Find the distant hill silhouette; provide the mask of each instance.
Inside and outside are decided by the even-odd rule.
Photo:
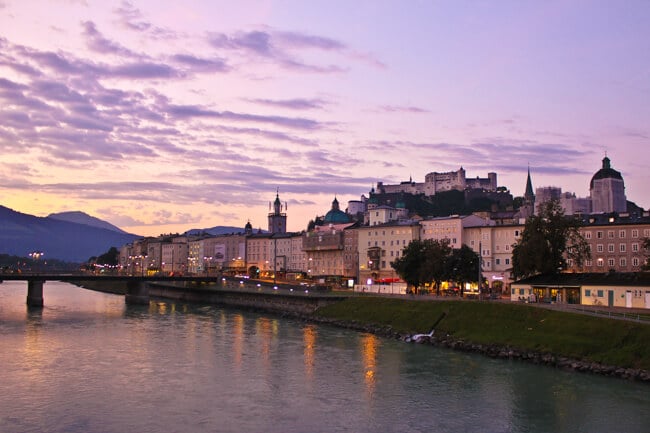
[[[118,232],[123,234],[127,234],[127,232],[108,222],[92,216],[80,211],[68,211],[70,212],[52,213],[46,217],[49,218],[81,224],[83,224],[98,228],[102,228]]]
[[[53,217],[38,217],[18,212],[0,205],[0,253],[25,257],[32,251],[42,251],[45,259],[52,258],[73,262],[85,262],[91,257],[103,254],[112,246],[119,248],[123,245],[142,237],[137,235],[126,233],[120,230],[97,227],[99,220],[92,217],[83,218],[79,214],[86,214],[73,212],[75,218],[79,218],[87,223],[79,223],[62,220],[60,214]]]
[[[235,234],[244,233],[245,229],[240,227],[226,226],[214,226],[216,227],[201,229],[192,229],[185,232],[186,235],[190,235],[194,236],[204,234],[216,235],[231,234]]]

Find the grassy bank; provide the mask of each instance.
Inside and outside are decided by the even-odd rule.
[[[429,302],[375,297],[359,297],[321,308],[315,314],[324,318],[347,321],[353,321],[380,326],[389,326],[398,332],[406,334],[426,333],[442,315],[447,314],[436,326],[436,334],[444,333],[467,342],[505,346],[582,360],[629,368],[637,368],[650,371],[650,325],[520,305],[497,303],[450,301]]]

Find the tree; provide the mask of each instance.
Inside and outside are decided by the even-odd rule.
[[[645,263],[642,267],[643,270],[650,270],[650,237],[646,237],[642,239],[642,247],[644,251],[645,255]]]
[[[426,250],[425,241],[417,240],[412,240],[403,250],[401,256],[391,263],[391,265],[398,275],[410,286],[417,292],[418,287],[424,282],[421,269]]]
[[[97,257],[95,261],[98,264],[103,265],[116,266],[119,261],[119,250],[115,247],[111,247],[107,252]]]
[[[438,294],[440,289],[440,282],[446,278],[448,274],[447,260],[451,253],[451,249],[447,241],[429,240],[412,240],[403,250],[401,256],[390,264],[400,277],[416,290],[420,286],[425,283],[431,282],[435,282]]]
[[[459,283],[461,292],[460,293],[461,297],[463,296],[465,283],[477,281],[478,283],[478,276],[480,259],[477,253],[464,244],[458,249],[453,249],[448,260],[448,273],[453,280]]]
[[[574,217],[565,216],[562,208],[557,200],[551,200],[540,206],[539,214],[528,218],[520,239],[513,247],[513,275],[517,278],[529,276],[541,273],[558,273],[567,268],[567,259],[572,259],[579,267],[590,254],[589,244],[579,232],[580,220]]]
[[[423,266],[424,278],[430,282],[434,282],[436,289],[436,294],[440,296],[440,290],[441,282],[449,277],[449,273],[448,262],[451,255],[452,249],[449,245],[449,240],[444,240],[440,241],[436,240],[427,240],[427,249]]]

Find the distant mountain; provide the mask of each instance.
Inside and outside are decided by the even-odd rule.
[[[80,211],[68,211],[70,212],[52,213],[46,217],[49,218],[80,224],[84,224],[90,226],[115,231],[124,234],[128,233],[116,226],[98,218],[89,215]]]
[[[195,235],[193,236],[199,235],[203,233],[206,233],[211,235],[215,235],[232,234],[244,233],[245,229],[240,227],[224,226],[214,226],[216,227],[201,229],[192,229],[185,232],[186,235]]]
[[[137,239],[141,236],[87,224],[82,224],[49,217],[38,217],[18,212],[0,205],[0,253],[26,257],[32,251],[43,251],[44,259],[53,258],[73,262],[86,262],[90,257],[101,255],[113,246],[118,248]]]

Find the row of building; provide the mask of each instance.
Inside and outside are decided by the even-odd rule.
[[[286,228],[286,213],[277,195],[273,211],[268,216],[268,232],[254,232],[249,222],[243,232],[223,235],[169,236],[142,239],[122,247],[120,253],[120,265],[123,271],[134,274],[165,273],[200,274],[224,273],[233,275],[244,274],[269,278],[305,278],[335,282],[345,285],[356,283],[379,283],[398,279],[390,264],[401,255],[405,246],[415,239],[447,240],[454,249],[466,244],[482,258],[482,274],[493,291],[508,291],[512,282],[512,250],[524,228],[525,220],[496,220],[485,214],[431,218],[409,217],[403,208],[367,203],[363,221],[353,221],[351,216],[340,210],[336,197],[321,224],[301,233],[287,233]],[[625,213],[589,215],[584,217],[581,231],[591,248],[591,257],[580,266],[569,261],[569,272],[638,272],[645,262],[643,238],[650,237],[650,215],[646,212],[632,214]]]

